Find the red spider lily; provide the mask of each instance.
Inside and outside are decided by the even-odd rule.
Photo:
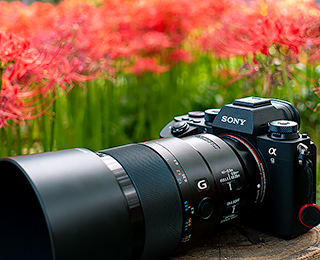
[[[181,45],[188,39],[189,34],[195,30],[200,26],[208,26],[207,20],[212,16],[218,18],[218,12],[223,12],[223,10],[228,8],[228,2],[233,2],[229,0],[224,0],[221,4],[216,1],[179,0],[174,2],[170,0],[156,1],[158,0],[140,1],[123,1],[107,0],[99,9],[104,14],[103,19],[103,25],[110,24],[111,20],[112,24],[105,29],[105,33],[109,46],[119,46],[119,48],[110,47],[110,51],[115,55],[112,57],[123,57],[127,59],[135,58],[136,56],[151,57],[156,56],[164,64],[168,62],[173,66],[176,62],[169,58],[167,53],[172,53],[171,57],[174,59],[175,48],[177,56],[181,49]],[[189,61],[190,59],[186,53],[180,57]]]
[[[192,54],[189,52],[185,50],[181,49],[176,49],[170,53],[167,58],[168,62],[171,64],[175,64],[180,62],[187,63],[191,63],[193,59]]]
[[[203,49],[212,51],[218,57],[243,56],[247,62],[243,65],[246,69],[239,72],[239,74],[223,85],[229,85],[238,80],[247,77],[251,80],[258,78],[264,79],[264,85],[263,94],[270,95],[272,85],[282,85],[289,87],[289,80],[293,82],[300,92],[300,87],[298,81],[291,75],[294,74],[301,76],[290,68],[289,64],[296,64],[300,55],[306,55],[311,58],[316,56],[320,46],[320,11],[312,0],[308,1],[268,0],[260,0],[260,1],[244,3],[236,9],[230,9],[220,17],[220,21],[216,23],[216,27],[205,30],[199,41]]]
[[[102,68],[102,65],[107,65],[106,61],[108,61],[110,57],[108,51],[108,45],[102,45],[106,42],[101,41],[104,35],[100,33],[103,27],[108,30],[108,25],[104,25],[102,22],[102,14],[97,7],[94,6],[91,2],[85,1],[65,1],[57,7],[59,15],[55,20],[53,31],[58,35],[62,44],[58,45],[60,49],[65,47],[66,42],[71,47],[65,50],[70,58],[75,57],[82,63],[83,69],[83,73],[92,73],[98,70],[111,69],[107,66]]]
[[[2,1],[0,3],[1,16],[0,17],[0,30],[11,32],[27,38],[51,28],[53,21],[57,14],[56,9],[51,4],[47,3],[35,2],[30,6],[25,6],[22,2],[16,1],[9,3]]]
[[[93,74],[100,71],[107,70],[110,74],[112,70],[110,66],[110,60],[115,58],[134,59],[138,56],[149,57],[156,55],[163,63],[168,61],[167,57],[168,53],[173,53],[174,49],[181,49],[181,44],[187,39],[189,34],[200,26],[207,26],[210,19],[216,21],[233,3],[237,4],[239,0],[235,1],[226,0],[214,1],[179,0],[174,2],[170,0],[151,0],[147,1],[129,0],[106,0],[99,8],[88,1],[65,0],[57,6],[37,2],[28,7],[18,2],[7,3],[0,2],[2,13],[0,20],[0,29],[15,33],[28,39],[33,47],[52,49],[59,48],[61,54],[67,57],[70,62],[75,56],[80,62],[83,68],[82,74]]]
[[[127,69],[127,72],[132,73],[133,73],[139,76],[143,74],[142,73],[146,72],[161,73],[162,73],[169,70],[169,66],[163,66],[159,65],[155,59],[150,57],[146,57],[144,58],[138,58],[138,59],[134,64],[133,66]]]
[[[249,5],[245,3],[237,10],[231,10],[223,16],[216,30],[204,32],[203,36],[200,40],[204,49],[213,50],[216,55],[221,56],[227,56],[234,55],[245,56],[251,53],[255,54],[258,53],[268,54],[268,48],[273,45],[277,45],[286,46],[290,51],[292,55],[298,54],[302,48],[307,48],[311,45],[320,44],[319,30],[320,24],[319,19],[319,14],[310,2],[302,1],[295,2],[296,6],[290,6],[288,1],[282,1],[268,0]]]
[[[23,52],[30,47],[30,43],[26,40],[25,39],[13,34],[9,34],[5,32],[1,32],[3,33],[0,33],[0,55],[1,67],[2,67],[7,64],[8,64],[17,59],[21,56]]]
[[[12,120],[14,122],[19,123],[28,118],[32,115],[32,105],[28,102],[32,100],[39,94],[36,94],[37,90],[33,88],[28,84],[23,87],[19,84],[21,78],[21,69],[26,69],[26,55],[29,51],[30,47],[30,43],[26,40],[16,35],[4,32],[0,32],[0,53],[1,75],[0,82],[1,80],[0,97],[0,128],[1,128],[8,124],[8,120]]]
[[[173,4],[170,0],[160,1],[153,1],[127,1],[120,5],[116,2],[110,1],[98,9],[104,14],[103,21],[104,25],[108,25],[112,21],[111,26],[106,28],[106,34],[108,34],[110,29],[122,43],[122,50],[124,50],[123,46],[126,46],[125,56],[135,57],[137,55],[151,55],[155,53],[159,54],[168,48],[173,48],[179,45],[189,32],[192,27],[188,18],[192,9],[191,4],[184,0],[180,0]]]
[[[48,105],[36,103],[40,96],[44,97],[54,92],[58,85],[63,89],[69,89],[73,86],[73,82],[81,82],[93,79],[97,72],[104,69],[110,72],[109,65],[110,59],[102,49],[102,52],[96,42],[96,32],[99,28],[96,23],[99,19],[101,13],[96,13],[96,7],[88,3],[65,2],[57,7],[47,4],[36,3],[28,7],[18,2],[9,4],[1,2],[2,14],[0,21],[0,28],[6,31],[0,32],[0,66],[2,77],[6,79],[1,92],[1,106],[0,110],[2,115],[1,127],[10,119],[17,123],[26,119],[30,119],[43,113],[39,107],[48,107],[52,100],[43,101]],[[19,89],[17,97],[23,97],[23,101],[16,102],[17,99],[10,94],[12,89]]]
[[[130,51],[134,53],[145,52],[150,54],[153,53],[158,53],[164,49],[166,49],[172,46],[172,44],[170,41],[169,37],[165,35],[166,34],[159,32],[155,31],[153,32],[148,32],[144,34],[139,37],[137,37],[130,42]]]
[[[44,107],[49,107],[45,103],[53,102],[45,99],[44,103],[35,105],[40,96],[47,96],[54,92],[57,85],[64,89],[72,87],[73,82],[81,82],[93,79],[93,76],[83,74],[84,68],[84,62],[75,57],[68,57],[66,49],[54,48],[53,47],[40,49],[34,48],[30,42],[25,39],[10,33],[2,32],[0,36],[1,47],[0,52],[2,77],[1,100],[0,109],[2,117],[1,126],[4,126],[5,122],[10,119],[16,122],[20,122],[26,119],[31,119],[44,113],[46,110],[39,112],[39,106]]]
[[[5,10],[4,14],[0,18],[0,29],[17,34],[26,38],[31,42],[32,46],[39,49],[44,48],[55,51],[56,47],[60,49],[60,53],[66,56],[70,59],[75,56],[84,63],[83,73],[91,74],[98,70],[109,69],[107,61],[109,58],[106,52],[106,48],[100,48],[99,43],[99,37],[97,37],[97,31],[100,30],[101,24],[100,20],[101,15],[97,8],[91,3],[87,1],[65,1],[56,7],[49,4],[35,3],[28,7],[21,4],[12,3],[8,4],[2,4]]]
[[[16,123],[20,123],[24,120],[30,118],[30,113],[32,109],[25,104],[25,98],[32,97],[35,95],[32,91],[25,91],[21,90],[21,87],[17,84],[11,85],[9,80],[6,77],[6,75],[2,75],[2,87],[0,95],[0,129],[8,125],[10,120]]]

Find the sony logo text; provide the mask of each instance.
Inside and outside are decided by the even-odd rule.
[[[221,122],[232,124],[239,125],[243,126],[245,124],[246,120],[241,118],[237,118],[229,116],[224,115],[224,116],[221,117]]]

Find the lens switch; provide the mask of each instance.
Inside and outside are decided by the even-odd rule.
[[[209,198],[204,198],[199,204],[198,208],[199,216],[203,219],[205,220],[210,218],[212,216],[213,212],[213,203],[211,199]]]

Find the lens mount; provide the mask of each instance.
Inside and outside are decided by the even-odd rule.
[[[259,156],[257,151],[247,142],[241,138],[234,135],[228,134],[221,134],[223,135],[219,135],[219,137],[225,140],[228,139],[241,143],[250,153],[253,157],[259,170],[260,176],[260,184],[257,184],[256,189],[257,187],[257,194],[256,198],[255,203],[259,202],[260,203],[264,201],[266,190],[266,174],[262,161]],[[233,142],[232,147],[235,147]],[[245,159],[244,162],[245,164]]]

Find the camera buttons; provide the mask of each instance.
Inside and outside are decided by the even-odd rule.
[[[211,199],[211,198],[206,197],[199,203],[198,210],[199,215],[203,220],[207,220],[208,219],[212,216],[214,208],[213,203]]]
[[[188,113],[189,117],[196,118],[200,118],[204,117],[205,113],[202,111],[192,111]]]
[[[179,121],[181,122],[177,122],[173,124],[171,129],[171,133],[176,136],[181,134],[185,132],[189,129],[189,124],[187,122]]]

